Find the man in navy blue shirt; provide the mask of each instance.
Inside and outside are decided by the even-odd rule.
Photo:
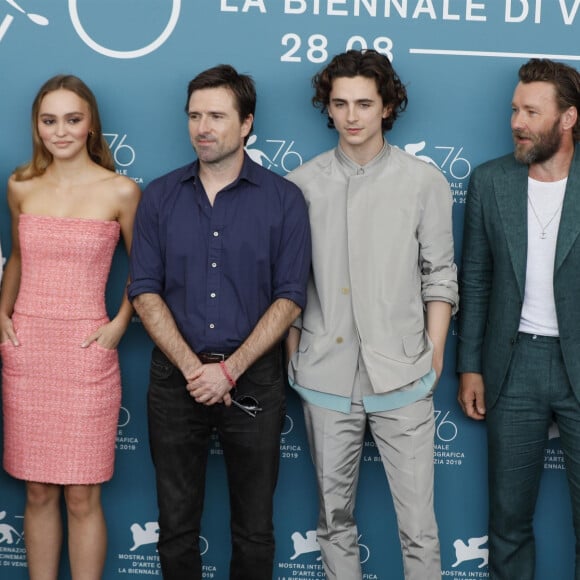
[[[189,132],[198,160],[153,181],[145,191],[136,219],[132,251],[129,296],[155,344],[152,356],[148,404],[150,443],[156,473],[160,534],[158,549],[165,580],[202,579],[199,539],[209,439],[216,428],[225,457],[230,496],[232,539],[231,580],[271,580],[273,571],[274,547],[272,515],[279,460],[279,439],[285,415],[284,383],[279,342],[304,307],[311,252],[308,213],[299,188],[253,162],[243,150],[253,125],[256,97],[253,80],[225,64],[202,72],[189,83],[186,110],[189,120]]]

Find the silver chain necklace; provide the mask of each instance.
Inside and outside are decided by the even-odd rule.
[[[540,239],[546,239],[547,236],[546,231],[549,226],[556,217],[561,210],[563,203],[563,198],[555,212],[545,225],[543,225],[537,213],[531,198],[528,193],[528,199],[530,206],[538,224],[541,230],[540,236],[539,234]]]

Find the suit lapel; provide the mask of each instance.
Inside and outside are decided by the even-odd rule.
[[[527,205],[528,171],[527,166],[519,164],[514,159],[504,173],[498,175],[494,180],[495,193],[499,212],[503,223],[503,227],[509,253],[522,300],[524,296],[527,250]]]
[[[567,182],[565,195],[558,234],[555,262],[555,272],[559,269],[572,247],[580,232],[580,155],[577,148],[570,169]]]

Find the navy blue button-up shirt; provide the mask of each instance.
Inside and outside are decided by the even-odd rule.
[[[195,352],[232,352],[245,340],[267,309],[277,299],[285,297],[304,309],[306,298],[306,288],[310,266],[311,246],[308,212],[302,193],[294,184],[256,164],[246,154],[239,178],[218,193],[212,208],[198,175],[198,162],[185,166],[155,180],[146,188],[136,216],[131,254],[128,294],[130,300],[143,293],[158,293],[168,306],[182,335]]]

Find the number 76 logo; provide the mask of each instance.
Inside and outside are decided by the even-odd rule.
[[[462,157],[463,147],[445,146],[436,146],[433,148],[447,153],[438,164],[433,158],[426,155],[418,154],[426,147],[426,141],[421,141],[416,143],[410,143],[404,146],[404,151],[438,167],[445,175],[449,174],[454,179],[459,181],[468,177],[471,172],[471,165],[468,159]]]

